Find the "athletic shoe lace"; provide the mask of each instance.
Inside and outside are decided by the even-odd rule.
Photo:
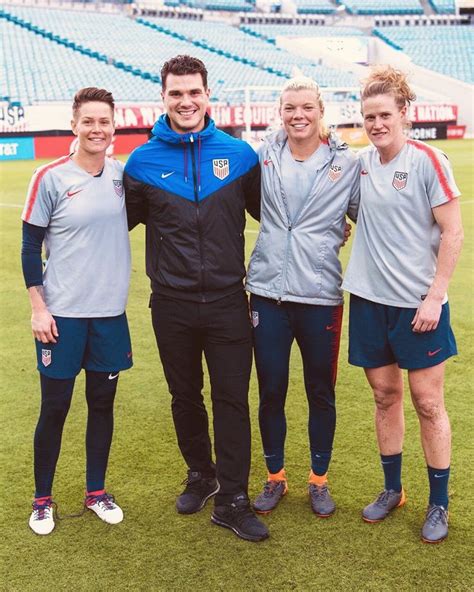
[[[436,527],[440,522],[444,522],[446,519],[446,510],[442,506],[434,505],[428,510],[426,520],[431,526]]]
[[[40,504],[33,502],[33,510],[35,514],[34,519],[37,520],[42,520],[46,518],[46,511],[51,509],[52,503],[53,502],[48,502]]]
[[[111,510],[115,509],[114,499],[113,495],[106,493],[96,496],[92,497],[88,505],[92,505],[96,503],[103,506],[107,510]]]
[[[265,483],[264,488],[263,495],[268,498],[274,496],[277,491],[277,489],[281,486],[282,482],[278,481],[270,480]]]
[[[182,483],[182,485],[186,485],[185,489],[183,493],[195,493],[199,495],[205,491],[209,488],[209,479],[213,479],[211,478],[203,477],[201,473],[197,472],[189,472],[187,477]]]
[[[376,504],[383,506],[387,506],[389,502],[392,492],[389,490],[384,490],[378,497],[376,501]]]
[[[327,486],[326,484],[319,486],[314,484],[310,484],[310,489],[312,497],[316,498],[317,499],[321,499],[326,497],[328,490]]]
[[[247,519],[255,519],[255,516],[251,509],[248,501],[240,502],[236,503],[234,502],[230,504],[230,507],[235,520],[238,525],[242,525]]]

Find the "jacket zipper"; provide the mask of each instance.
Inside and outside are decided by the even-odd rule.
[[[283,292],[284,282],[285,282],[288,264],[288,255],[290,247],[292,224],[290,220],[287,227],[288,232],[287,237],[282,273],[282,278],[280,288],[280,295],[277,301],[277,305],[281,305]]]
[[[200,218],[199,199],[198,184],[197,179],[194,146],[194,138],[192,133],[189,138],[190,142],[190,147],[192,166],[194,196],[196,208],[196,220],[198,232],[200,260],[200,279],[201,301],[206,303],[206,299],[203,293],[204,283],[203,274],[204,276],[204,263],[202,247],[202,231]]]

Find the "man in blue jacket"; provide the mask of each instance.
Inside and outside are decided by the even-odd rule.
[[[209,498],[215,495],[215,507],[211,519],[213,523],[232,529],[241,538],[257,542],[268,537],[268,531],[252,512],[247,493],[250,462],[250,427],[248,403],[248,389],[252,357],[251,328],[243,279],[245,275],[244,256],[245,209],[257,220],[260,214],[260,170],[257,156],[249,145],[220,131],[206,113],[210,92],[207,86],[207,70],[199,59],[182,55],[167,61],[161,71],[163,100],[166,112],[155,124],[150,141],[133,152],[126,166],[124,178],[129,229],[140,223],[146,224],[146,267],[152,290],[150,305],[154,330],[164,371],[172,398],[172,411],[179,447],[189,470],[185,489],[176,502],[177,512],[190,515],[202,509]],[[202,396],[203,378],[202,356],[204,352],[210,377],[215,441],[216,465],[212,462],[207,413]]]

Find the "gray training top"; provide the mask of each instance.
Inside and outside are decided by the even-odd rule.
[[[439,150],[418,141],[408,140],[397,156],[387,164],[381,164],[379,155],[375,147],[371,146],[359,153],[361,164],[361,200],[356,234],[350,259],[343,284],[343,289],[373,302],[405,308],[418,308],[423,298],[427,293],[435,276],[440,239],[440,229],[433,215],[432,209],[444,204],[460,195],[447,156]]]
[[[124,312],[128,293],[131,263],[123,184],[123,163],[106,157],[103,173],[97,177],[92,176],[72,161],[70,157],[64,157],[37,169],[31,180],[22,217],[25,222],[47,228],[44,241],[47,260],[43,276],[44,294],[47,307],[51,314],[64,317],[105,317],[118,316]]]

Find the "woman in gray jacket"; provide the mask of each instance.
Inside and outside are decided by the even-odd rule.
[[[269,136],[259,152],[262,175],[262,199],[260,232],[250,261],[246,288],[250,292],[255,354],[260,396],[259,421],[268,475],[263,491],[254,502],[256,512],[267,513],[274,509],[287,490],[287,481],[284,467],[284,445],[286,433],[285,404],[288,385],[290,350],[295,338],[302,355],[305,385],[309,408],[309,436],[311,456],[309,491],[312,510],[319,516],[328,517],[336,508],[327,486],[327,473],[331,455],[335,428],[335,385],[342,316],[341,265],[337,255],[344,240],[346,214],[355,222],[359,200],[359,166],[355,155],[334,136],[328,133],[323,124],[324,107],[318,85],[310,78],[300,77],[286,82],[280,97],[280,111],[283,127]]]

